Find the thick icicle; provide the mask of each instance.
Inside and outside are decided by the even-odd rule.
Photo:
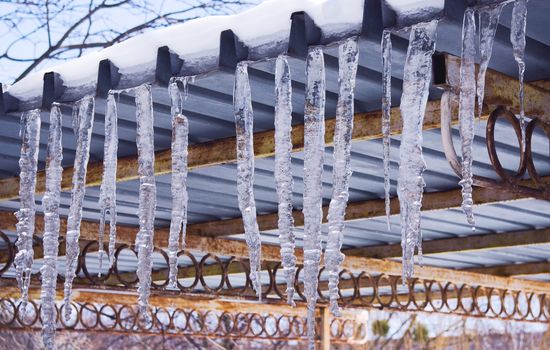
[[[478,118],[480,120],[483,106],[485,83],[485,76],[492,53],[493,44],[498,24],[499,19],[504,3],[498,4],[499,5],[481,7],[478,11],[479,18],[480,50],[480,60],[479,71],[477,77],[477,104],[478,108],[477,112]]]
[[[136,237],[135,247],[138,257],[138,262],[137,275],[139,280],[138,295],[138,305],[140,314],[148,321],[150,320],[147,312],[150,293],[151,281],[154,229],[154,225],[156,205],[156,186],[154,172],[154,142],[153,109],[151,85],[143,85],[134,89],[135,95],[137,132],[136,139],[138,150],[138,173],[140,182],[139,193],[139,230]]]
[[[325,132],[325,72],[323,52],[320,47],[310,47],[306,62],[306,73],[307,77],[304,119],[304,181],[303,204],[304,226],[304,291],[307,301],[307,332],[309,340],[309,348],[313,350],[315,345],[314,341],[315,331],[315,310],[317,298],[318,278],[321,255],[321,244],[322,202],[322,180],[325,146],[324,140]]]
[[[522,131],[522,142],[523,150],[525,150],[525,122],[524,99],[524,81],[525,63],[524,58],[526,42],[526,32],[527,10],[527,0],[516,0],[513,7],[511,25],[510,38],[513,48],[514,57],[518,65],[520,87],[519,91],[520,105],[520,124]]]
[[[64,308],[65,318],[69,321],[72,309],[70,305],[73,278],[75,278],[79,252],[80,252],[79,243],[80,227],[82,216],[82,206],[85,193],[85,187],[87,167],[88,162],[93,122],[94,118],[94,97],[87,96],[77,102],[73,110],[73,125],[76,135],[76,150],[72,183],[71,201],[69,211],[69,216],[67,222],[66,245],[66,266],[64,288]]]
[[[341,251],[343,235],[345,212],[349,195],[349,180],[351,176],[351,143],[353,127],[354,107],[354,93],[358,61],[358,53],[357,38],[350,38],[339,45],[339,93],[336,114],[336,123],[334,135],[333,189],[328,214],[328,220],[329,226],[327,244],[325,252],[325,267],[329,275],[329,286],[330,308],[333,315],[340,316],[340,309],[338,305],[339,291],[338,287],[340,268],[345,256]]]
[[[426,166],[422,154],[422,127],[429,90],[432,67],[432,56],[434,52],[437,23],[435,20],[430,22],[414,25],[411,30],[404,70],[403,90],[400,107],[401,114],[403,121],[403,130],[401,140],[398,185],[398,193],[400,207],[403,259],[403,277],[412,277],[414,262],[414,251],[417,246],[421,256],[421,242],[422,238],[420,228],[422,199],[423,189],[425,185],[422,174]]]
[[[251,99],[251,91],[248,76],[248,68],[247,63],[242,62],[237,65],[235,74],[234,97],[234,104],[237,142],[237,185],[239,208],[242,214],[246,241],[249,249],[250,269],[250,277],[254,288],[259,298],[261,298],[261,282],[260,278],[261,258],[261,240],[256,215],[256,208],[253,190],[254,170],[253,127],[253,113]]]
[[[20,203],[20,209],[16,214],[18,221],[16,225],[17,235],[17,253],[15,257],[16,277],[18,285],[21,290],[21,300],[23,311],[28,300],[28,290],[30,283],[34,253],[33,246],[33,238],[35,226],[35,196],[36,178],[40,136],[41,118],[39,109],[36,109],[23,113],[22,118],[23,125],[21,153],[19,162],[20,170],[20,187],[19,191]]]
[[[462,178],[459,183],[462,187],[462,208],[467,218],[468,223],[475,229],[475,220],[473,210],[472,188],[473,182],[472,173],[473,151],[476,87],[475,72],[475,58],[476,54],[475,39],[476,30],[474,9],[468,8],[464,14],[464,18],[462,36],[462,50],[460,72],[459,116],[462,156]]]
[[[103,247],[103,241],[107,212],[110,217],[109,222],[110,226],[108,251],[109,261],[109,267],[112,267],[114,260],[114,255],[116,240],[116,182],[117,160],[118,141],[117,120],[117,108],[114,94],[110,92],[107,98],[107,109],[105,117],[105,132],[104,155],[103,162],[104,166],[102,183],[100,189],[100,212],[99,243],[99,274],[101,275],[104,250]]]
[[[182,102],[182,97],[176,81],[171,81],[169,88],[169,92],[171,99],[172,129],[172,168],[171,183],[172,205],[170,231],[168,250],[169,262],[169,285],[173,287],[177,287],[177,264],[180,234],[182,236],[181,243],[183,250],[185,247],[185,238],[187,222],[187,208],[188,198],[186,180],[187,182],[188,130],[188,121],[186,116],[182,114],[181,106]],[[184,79],[184,87],[187,88],[187,79]]]
[[[44,345],[47,350],[51,350],[55,349],[54,340],[56,328],[57,314],[55,301],[56,297],[57,271],[57,258],[58,254],[60,222],[59,217],[59,209],[61,186],[62,169],[61,162],[63,157],[62,150],[62,115],[59,106],[55,103],[51,106],[50,117],[50,123],[46,162],[46,183],[45,192],[42,201],[44,216],[43,250],[44,252],[43,265],[41,268],[41,308],[42,334]]]
[[[388,230],[391,230],[390,223],[391,210],[390,203],[390,191],[391,187],[390,182],[390,153],[391,139],[390,137],[391,129],[391,59],[392,47],[390,31],[384,31],[383,33],[381,46],[382,54],[382,72],[383,76],[382,81],[382,123],[383,145],[383,158],[384,180],[385,206],[386,219]]]
[[[291,84],[290,69],[286,55],[282,55],[277,58],[276,65],[275,81],[276,89],[275,122],[275,175],[278,198],[278,223],[279,237],[281,248],[281,257],[283,269],[287,286],[287,303],[294,306],[294,288],[296,268],[295,245],[295,237],[293,229],[292,202],[293,180],[291,169],[291,153],[293,145],[291,141],[292,119],[292,89]]]

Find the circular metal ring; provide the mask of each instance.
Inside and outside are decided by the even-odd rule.
[[[511,183],[516,183],[524,174],[527,168],[527,164],[522,141],[522,131],[518,120],[514,114],[502,106],[499,106],[491,113],[488,119],[486,130],[487,148],[490,160],[495,170],[502,180]],[[509,121],[513,127],[520,147],[520,160],[518,168],[515,174],[511,175],[503,168],[497,154],[495,139],[495,128],[497,120],[503,118]]]

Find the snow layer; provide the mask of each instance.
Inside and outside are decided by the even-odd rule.
[[[346,6],[342,6],[341,0],[268,0],[249,10],[235,15],[206,17],[146,33],[135,37],[113,46],[54,67],[42,70],[30,75],[8,88],[9,94],[21,100],[41,99],[44,73],[52,71],[58,72],[66,88],[96,86],[99,61],[107,58],[117,67],[122,75],[141,74],[155,71],[158,47],[167,46],[188,64],[200,66],[204,70],[196,73],[203,73],[214,68],[217,63],[220,41],[220,32],[230,29],[248,46],[252,48],[272,47],[276,45],[280,53],[287,48],[292,12],[305,11],[322,30],[324,39],[344,34],[358,33],[362,25],[363,7],[364,0],[346,0]],[[268,50],[259,50],[273,57],[277,54]],[[255,60],[267,57],[250,57]]]

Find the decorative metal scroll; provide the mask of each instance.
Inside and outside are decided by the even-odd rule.
[[[343,270],[340,274],[340,305],[345,308],[371,308],[401,311],[414,311],[537,322],[548,322],[550,318],[550,296],[540,293],[486,287],[479,285],[458,284],[451,281],[445,282],[412,278],[403,286],[401,276]],[[209,254],[202,256],[185,251],[179,251],[180,261],[185,259],[185,265],[181,264],[178,268],[178,279],[177,289],[168,289],[168,268],[153,271],[152,294],[157,295],[182,296],[226,296],[238,299],[257,300],[250,278],[248,261],[231,257],[222,257]],[[117,248],[115,263],[112,268],[100,278],[90,270],[92,266],[97,266],[97,242],[93,241],[84,245],[79,257],[78,278],[75,282],[75,288],[119,290],[126,292],[130,289],[136,289],[137,281],[135,271],[122,270],[122,263],[119,259],[120,254],[133,254],[131,247],[122,244]],[[263,278],[263,297],[271,303],[286,304],[286,286],[280,263],[262,262],[263,273],[269,277]],[[0,269],[0,284],[16,285],[13,277],[13,254],[15,248],[6,235],[0,232],[0,246],[7,247],[1,261],[6,262]],[[321,306],[328,304],[328,276],[322,267],[319,276],[319,302]],[[298,265],[295,284],[297,304],[304,305],[303,269]],[[156,248],[155,253],[168,267],[168,256],[163,250]],[[34,287],[39,285],[39,274],[34,274],[31,283]],[[60,286],[63,279],[59,276]]]
[[[72,303],[73,317],[68,321],[58,316],[57,326],[59,330],[113,332],[146,335],[180,336],[205,337],[220,339],[242,339],[270,341],[306,341],[306,321],[304,317],[262,313],[244,313],[219,311],[160,307],[150,309],[151,321],[147,322],[139,316],[136,308],[126,305],[86,303]],[[20,302],[7,298],[0,298],[0,329],[4,328],[39,331],[41,327],[40,305],[34,301],[30,301],[25,312],[21,311]],[[351,319],[341,318],[330,321],[331,343],[354,343],[366,341],[366,324]],[[58,315],[62,314],[64,306],[56,307]],[[320,334],[320,330],[315,334]]]
[[[474,175],[473,179],[476,186],[505,190],[539,199],[550,200],[550,183],[544,181],[537,171],[532,152],[532,143],[534,131],[539,127],[550,140],[550,125],[537,118],[533,118],[527,125],[525,134],[526,136],[525,143],[522,142],[522,134],[519,119],[504,106],[498,106],[488,117],[486,129],[486,136],[487,148],[491,165],[500,179],[495,179]],[[506,119],[513,128],[516,135],[519,147],[519,164],[517,170],[512,173],[504,169],[499,159],[496,147],[495,132],[496,123],[500,119]],[[451,168],[461,178],[461,164],[454,148],[451,130],[452,111],[451,104],[453,92],[449,90],[444,92],[441,101],[441,130],[443,150]]]

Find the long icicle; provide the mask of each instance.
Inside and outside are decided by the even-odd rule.
[[[477,77],[477,111],[478,119],[480,119],[483,109],[483,105],[486,73],[492,53],[493,44],[500,16],[504,3],[492,6],[486,6],[478,9],[480,42],[480,60],[479,71]]]
[[[303,204],[304,226],[304,292],[307,302],[307,333],[309,341],[309,349],[313,350],[315,346],[315,312],[317,297],[319,267],[321,258],[321,226],[323,214],[322,209],[322,180],[325,146],[324,140],[325,130],[325,72],[323,51],[321,47],[310,47],[306,62],[306,88],[304,122],[304,181]]]
[[[137,252],[138,260],[137,276],[139,280],[138,295],[138,302],[139,312],[147,323],[151,320],[149,316],[148,311],[151,282],[154,229],[155,214],[156,206],[156,187],[154,171],[154,164],[155,160],[154,151],[154,121],[151,85],[143,85],[134,89],[135,95],[137,132],[136,137],[136,141],[138,148],[138,173],[140,182],[139,193],[139,229],[136,239],[135,248]]]
[[[291,168],[291,154],[293,145],[291,141],[292,121],[292,91],[290,69],[286,55],[280,55],[277,59],[276,63],[275,84],[276,88],[275,123],[275,175],[278,198],[278,223],[279,237],[281,249],[281,259],[287,287],[287,301],[289,305],[295,306],[294,297],[294,288],[296,268],[295,245],[295,235],[293,229],[294,223],[292,213],[293,207],[292,202],[293,180]]]
[[[357,38],[350,38],[339,45],[339,93],[336,114],[336,124],[334,134],[334,150],[333,183],[332,197],[329,205],[328,218],[329,226],[327,244],[325,252],[325,267],[329,275],[329,287],[330,309],[333,315],[340,316],[341,312],[338,305],[339,291],[338,286],[340,269],[345,256],[341,251],[346,207],[349,196],[349,180],[352,174],[351,165],[351,149],[354,113],[354,94],[358,61],[358,46]]]
[[[66,245],[66,266],[64,288],[64,312],[66,321],[70,319],[72,309],[70,304],[72,289],[72,283],[76,275],[77,262],[80,249],[79,245],[80,227],[82,216],[82,206],[85,193],[85,185],[91,138],[94,115],[94,97],[87,96],[77,102],[73,110],[73,126],[75,130],[77,140],[72,185],[71,201],[69,211],[69,216],[67,222]]]
[[[382,52],[382,69],[383,73],[382,84],[382,123],[383,145],[383,158],[384,180],[385,206],[386,219],[388,230],[392,229],[390,221],[391,217],[391,210],[390,191],[391,187],[390,180],[390,160],[391,138],[390,136],[391,130],[391,62],[392,44],[390,31],[384,31],[383,33],[381,46]]]
[[[459,118],[461,139],[462,159],[462,178],[459,183],[462,187],[462,209],[466,215],[468,223],[475,229],[475,220],[473,210],[473,200],[472,193],[473,177],[472,173],[475,108],[476,87],[475,68],[475,59],[476,53],[475,38],[476,30],[474,9],[468,8],[464,14],[462,37],[462,48],[460,72]]]
[[[520,110],[520,124],[522,132],[522,147],[525,151],[525,121],[524,98],[524,84],[525,62],[524,60],[526,41],[527,4],[527,0],[515,0],[513,8],[511,25],[510,38],[513,48],[514,57],[518,65],[520,87],[519,88]]]
[[[188,170],[187,166],[188,148],[188,121],[186,116],[182,114],[182,98],[177,81],[173,80],[169,86],[169,92],[171,99],[172,131],[172,168],[171,183],[172,205],[170,231],[168,248],[169,264],[169,285],[172,287],[177,287],[177,270],[178,250],[180,246],[179,240],[181,235],[181,243],[182,249],[185,249],[185,240],[187,221],[187,205],[188,201],[187,184],[187,176]],[[186,89],[187,82],[185,78],[184,85]]]
[[[114,264],[114,255],[116,240],[116,181],[118,140],[117,119],[117,108],[114,93],[110,92],[107,98],[107,108],[105,118],[105,132],[104,155],[103,163],[104,165],[103,176],[100,191],[100,209],[99,246],[99,275],[101,276],[104,248],[104,235],[107,212],[110,217],[109,224],[110,226],[108,252],[109,262],[109,268]]]
[[[36,178],[38,158],[41,121],[40,110],[36,109],[23,113],[22,118],[23,125],[21,153],[19,162],[20,170],[20,187],[19,191],[20,203],[20,209],[16,214],[18,221],[16,225],[17,235],[17,253],[15,257],[16,277],[18,285],[21,290],[21,302],[22,308],[24,311],[28,300],[28,292],[32,270],[34,253],[33,246],[33,238],[35,227],[35,196]]]
[[[410,39],[404,69],[403,91],[401,100],[400,109],[403,122],[403,129],[400,148],[400,159],[398,183],[398,195],[400,203],[400,207],[403,259],[403,283],[405,283],[405,277],[412,277],[414,265],[414,252],[417,247],[421,258],[421,244],[422,238],[420,226],[423,189],[425,185],[422,174],[426,167],[422,154],[422,127],[429,90],[432,68],[432,56],[434,52],[437,23],[435,20],[430,22],[413,25],[410,35]]]
[[[46,177],[45,192],[42,201],[44,216],[43,250],[44,254],[43,265],[41,268],[41,309],[42,331],[43,342],[46,349],[51,350],[55,349],[55,338],[57,315],[56,305],[57,265],[59,242],[60,221],[59,216],[59,210],[61,187],[63,149],[62,146],[62,115],[58,104],[55,103],[51,105],[49,134],[46,161]]]
[[[236,126],[237,148],[237,185],[239,208],[242,214],[246,241],[249,249],[250,269],[250,277],[254,289],[261,300],[261,281],[260,277],[261,259],[261,239],[256,214],[256,208],[253,190],[254,170],[253,129],[253,114],[251,98],[251,92],[248,75],[248,66],[246,62],[242,62],[237,65],[235,74],[234,97],[235,120]]]

